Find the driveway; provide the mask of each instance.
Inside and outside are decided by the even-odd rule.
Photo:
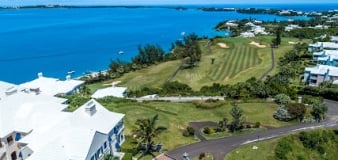
[[[332,101],[328,100],[324,100],[328,107],[327,120],[320,123],[309,123],[299,124],[277,128],[269,129],[265,131],[249,134],[223,138],[211,140],[207,140],[184,146],[177,148],[166,153],[167,156],[179,160],[181,160],[184,152],[187,152],[191,158],[199,156],[199,154],[204,152],[208,152],[213,154],[215,160],[224,160],[225,155],[231,151],[242,145],[258,141],[261,141],[279,137],[285,135],[297,132],[304,130],[319,128],[330,128],[338,126],[338,106],[337,102]]]

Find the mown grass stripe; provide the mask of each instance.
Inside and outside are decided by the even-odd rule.
[[[240,56],[239,53],[240,55],[243,49],[243,47],[240,47],[236,52],[234,60],[232,61],[232,65],[230,66],[229,71],[227,75],[227,77],[231,77],[231,76],[234,72],[238,66],[238,61]]]
[[[229,69],[232,64],[232,62],[235,57],[236,52],[238,48],[236,46],[229,55],[228,62],[225,64],[224,65],[222,68],[222,72],[218,75],[219,79],[224,79],[227,75],[229,71]]]

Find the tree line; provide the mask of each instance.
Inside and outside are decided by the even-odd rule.
[[[167,61],[173,60],[182,59],[184,64],[184,68],[190,68],[196,66],[199,61],[200,61],[202,52],[198,43],[199,37],[193,33],[186,36],[184,36],[183,40],[177,40],[172,46],[170,53],[166,53],[159,45],[147,44],[144,46],[138,46],[138,54],[132,58],[132,62],[127,62],[117,59],[110,62],[108,72],[104,73],[105,72],[99,72],[97,76],[89,76],[82,79],[89,83],[93,83],[115,78],[119,77],[126,73],[138,70],[156,64]]]

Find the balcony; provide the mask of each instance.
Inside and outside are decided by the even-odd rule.
[[[117,135],[121,132],[120,131],[124,128],[123,122],[119,122],[114,128],[114,129],[113,133]]]

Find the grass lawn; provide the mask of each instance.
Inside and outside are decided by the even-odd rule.
[[[211,45],[212,53],[209,53],[206,44],[207,40],[201,40],[200,44],[202,51],[202,58],[198,66],[192,69],[180,70],[174,79],[173,79],[190,85],[194,90],[198,90],[205,85],[211,85],[212,83],[231,84],[244,81],[251,77],[256,77],[258,78],[270,68],[272,63],[269,45],[273,36],[259,36],[261,37],[248,38],[236,37],[215,39]],[[137,71],[124,74],[123,76],[117,79],[87,86],[94,92],[96,89],[105,87],[105,84],[109,84],[113,81],[121,81],[120,86],[125,86],[132,90],[138,89],[146,86],[149,87],[159,87],[167,80],[180,64],[181,60],[175,60],[148,67]],[[280,47],[275,50],[275,61],[278,62],[278,59],[284,55],[288,51],[292,49],[294,45],[287,43],[290,41],[297,42],[300,40],[293,38],[282,38],[282,43]],[[260,42],[268,47],[265,48],[260,48],[249,44],[251,41]],[[230,48],[221,48],[217,43],[226,43]],[[269,74],[271,75],[276,73],[278,69],[275,67],[273,71]],[[215,58],[214,64],[211,64],[211,58]],[[311,42],[308,40],[303,40],[303,42]]]
[[[234,150],[228,154],[227,155],[225,158],[225,160],[250,160],[254,159],[261,160],[273,160],[274,158],[274,148],[276,147],[278,139],[274,139],[272,140],[259,142],[255,142],[247,145],[242,146]],[[258,148],[255,150],[254,151],[253,146],[257,146]]]
[[[165,150],[169,150],[179,146],[192,143],[198,141],[192,137],[184,137],[181,132],[186,128],[189,122],[194,121],[213,121],[217,122],[224,117],[231,119],[229,112],[232,106],[227,104],[226,105],[213,109],[200,109],[196,108],[193,104],[189,103],[179,103],[157,102],[148,102],[146,103],[124,103],[118,104],[114,103],[104,104],[109,110],[126,114],[126,116],[124,120],[125,124],[125,134],[130,135],[134,124],[137,119],[142,118],[151,117],[155,115],[155,114],[159,114],[159,125],[167,127],[169,129],[164,133],[162,134],[157,142],[160,142],[164,144]],[[262,125],[277,126],[282,126],[292,124],[275,120],[272,116],[273,112],[277,109],[277,105],[270,103],[243,103],[238,106],[243,109],[245,118],[249,122],[254,122],[259,121]]]
[[[247,134],[251,133],[258,132],[266,130],[265,128],[253,128],[249,129],[244,129],[240,131],[234,132],[236,133],[226,132],[218,132],[211,134],[206,134],[201,131],[200,131],[202,134],[202,136],[209,140],[211,139],[215,139],[220,138],[233,136],[238,135]]]

